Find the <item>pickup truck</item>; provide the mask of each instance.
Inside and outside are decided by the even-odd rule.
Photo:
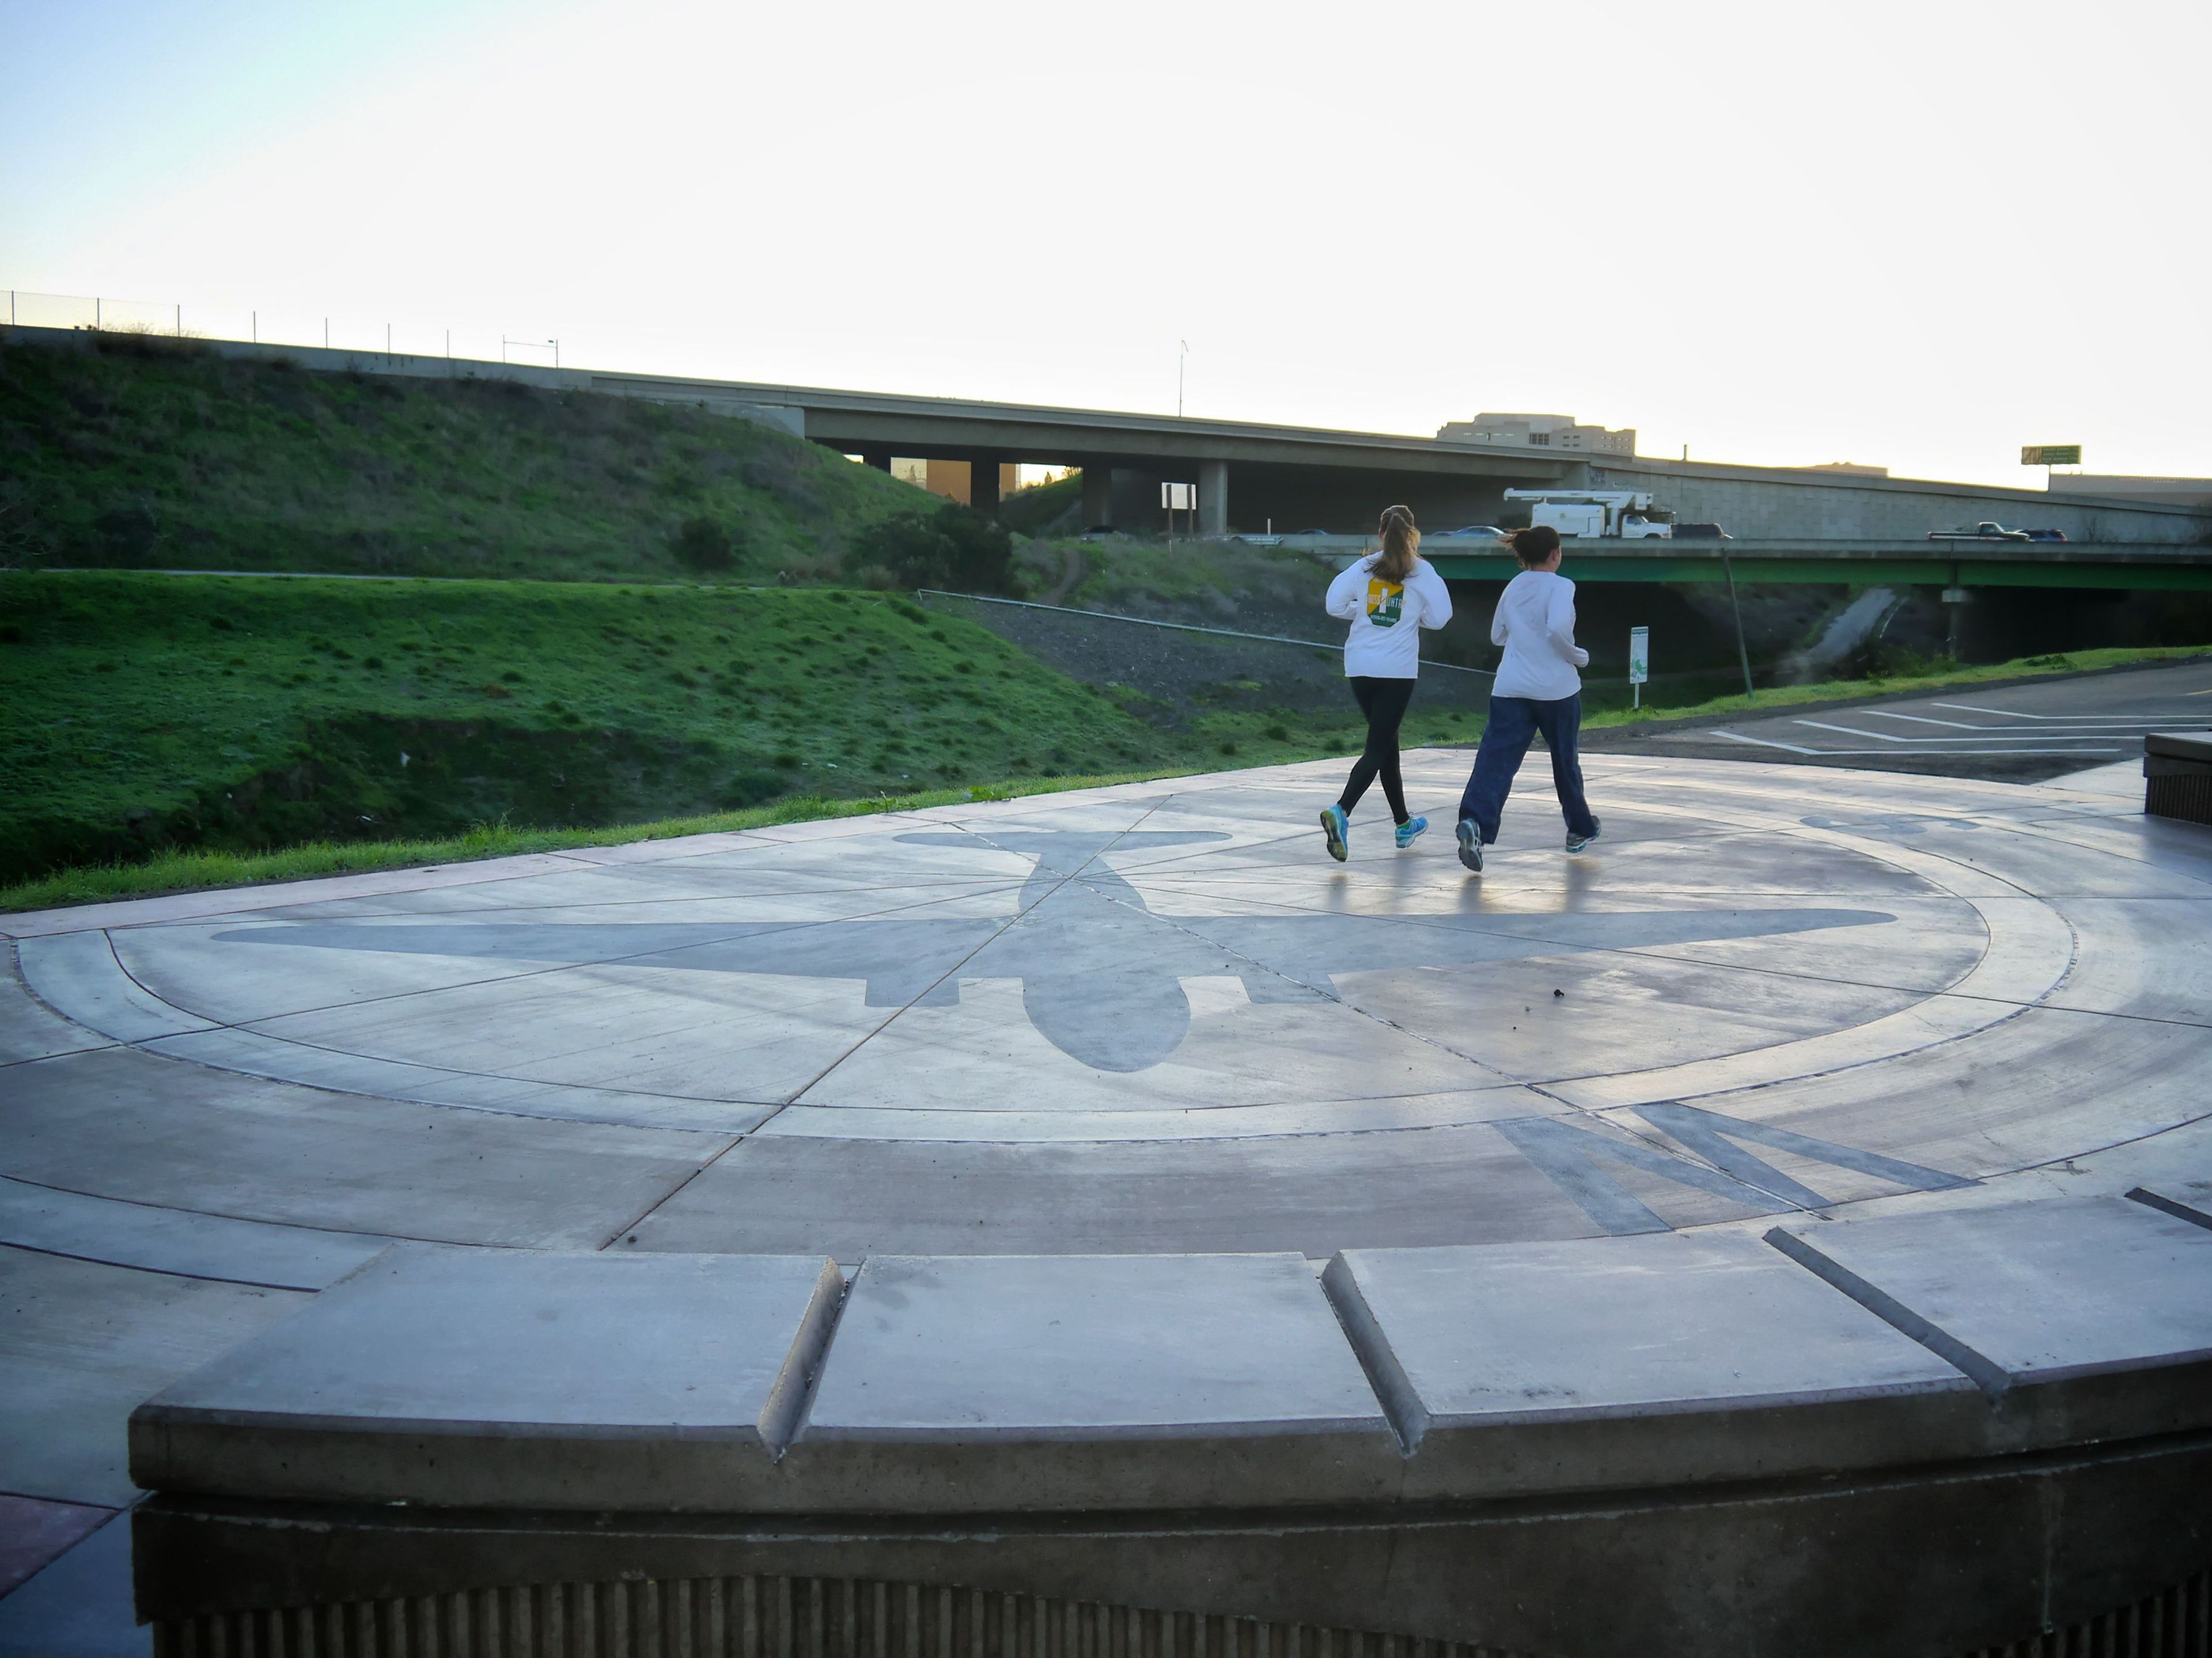
[[[2033,538],[2027,530],[2010,529],[1994,522],[1984,521],[1973,525],[1929,531],[1928,538],[1936,541],[1999,541],[2026,542]]]

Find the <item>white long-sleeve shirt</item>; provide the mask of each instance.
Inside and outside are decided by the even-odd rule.
[[[1379,552],[1358,560],[1339,574],[1329,586],[1325,603],[1328,614],[1350,623],[1345,649],[1345,672],[1347,677],[1417,678],[1419,671],[1419,629],[1441,628],[1451,618],[1452,604],[1448,586],[1428,562],[1416,556],[1411,573],[1403,583],[1389,582],[1372,574]]]
[[[1582,686],[1577,669],[1588,664],[1589,653],[1575,644],[1574,582],[1554,573],[1525,569],[1509,581],[1496,608],[1491,631],[1492,642],[1505,648],[1492,688],[1492,695],[1553,701],[1577,695]]]

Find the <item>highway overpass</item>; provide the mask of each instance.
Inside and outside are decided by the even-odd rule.
[[[1495,520],[1509,486],[1646,490],[1681,520],[1720,522],[1742,540],[1733,554],[1753,580],[1838,580],[1842,577],[1766,574],[1800,560],[1905,559],[1924,571],[1929,530],[1986,519],[2063,531],[2076,544],[2203,549],[2212,515],[2190,507],[1929,481],[1550,451],[1519,445],[1449,442],[1429,437],[745,381],[544,367],[424,356],[204,341],[207,349],[242,359],[287,358],[308,369],[432,378],[484,378],[690,405],[769,424],[885,469],[895,457],[969,461],[988,508],[1003,462],[1079,466],[1085,474],[1084,524],[1146,531],[1160,526],[1159,483],[1173,480],[1199,486],[1199,532],[1370,529],[1383,505],[1402,501],[1430,530]],[[0,329],[6,341],[84,349],[90,338],[76,330]],[[1623,580],[1698,580],[1698,555],[1605,555],[1682,560],[1680,575],[1644,574]],[[2109,562],[2079,550],[2057,558],[2069,577]],[[1753,555],[1749,538],[1794,543],[1789,552]],[[2025,580],[2049,562],[2001,558]],[[1977,554],[1959,554],[1986,575],[1996,570]],[[1929,580],[1880,574],[1851,579]]]
[[[894,456],[971,462],[978,491],[970,504],[994,506],[1000,463],[1026,463],[1079,467],[1085,478],[1084,525],[1146,528],[1159,517],[1158,484],[1170,481],[1198,485],[1200,533],[1220,535],[1232,528],[1353,527],[1373,519],[1385,504],[1403,500],[1431,523],[1457,524],[1496,510],[1507,487],[1578,486],[1587,470],[1583,457],[1387,434],[796,386],[593,374],[593,389],[672,402],[734,403],[796,415],[790,425],[808,439],[888,470]]]
[[[1572,539],[1566,543],[1571,574],[1577,582],[1670,583],[1735,580],[1741,583],[1944,586],[1948,588],[2041,588],[2212,592],[2212,549],[2145,544],[1740,541],[1724,543]],[[1452,580],[1504,580],[1520,568],[1509,552],[1472,541],[1431,537],[1421,550],[1441,574]],[[1327,544],[1357,550],[1352,537],[1329,537]]]

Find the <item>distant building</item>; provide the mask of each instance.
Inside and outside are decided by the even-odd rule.
[[[1879,477],[1887,477],[1890,472],[1887,467],[1845,462],[1832,462],[1807,467],[1801,470],[1832,472]]]
[[[2204,509],[2212,508],[2212,478],[2054,472],[2047,479],[2051,493],[2087,495]]]
[[[1440,441],[1522,446],[1633,457],[1637,435],[1634,428],[1610,430],[1599,426],[1577,423],[1571,416],[1542,414],[1484,412],[1468,422],[1449,422],[1436,434]]]

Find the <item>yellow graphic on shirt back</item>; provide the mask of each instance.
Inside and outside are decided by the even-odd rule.
[[[1401,620],[1403,613],[1403,585],[1370,577],[1368,588],[1367,616],[1371,624],[1379,627],[1392,627]]]

